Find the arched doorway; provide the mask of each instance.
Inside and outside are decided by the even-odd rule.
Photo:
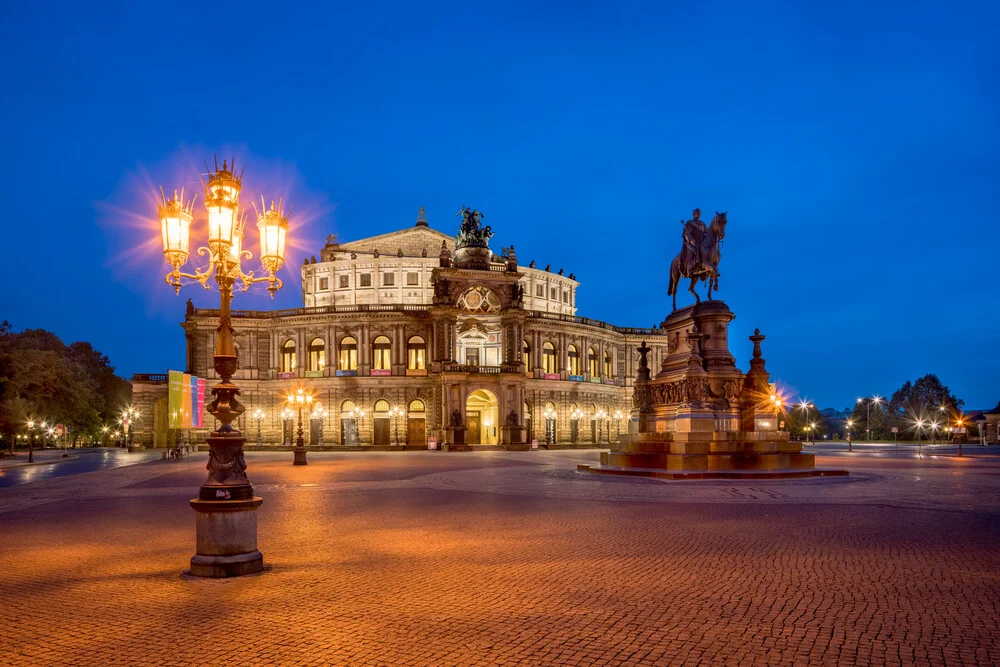
[[[415,399],[410,402],[407,413],[407,436],[406,444],[411,445],[426,445],[425,417],[425,405],[423,401],[419,399]]]
[[[468,395],[466,406],[467,443],[471,445],[478,444],[498,444],[498,418],[499,412],[498,399],[494,393],[485,389],[478,389]]]
[[[341,445],[355,447],[360,446],[359,433],[359,429],[360,413],[353,401],[349,400],[344,400],[341,404],[340,412],[341,436]]]

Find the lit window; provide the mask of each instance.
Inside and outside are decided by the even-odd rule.
[[[611,356],[609,352],[605,352],[604,359],[604,374],[606,378],[610,378],[613,376],[612,361]]]
[[[571,375],[580,375],[580,364],[579,353],[574,345],[570,345],[567,349],[568,363],[568,373]]]
[[[378,336],[373,343],[374,360],[373,358],[374,368],[378,370],[389,370],[391,367],[391,344],[389,338],[385,336]]]
[[[295,370],[296,366],[296,346],[294,340],[288,340],[282,346],[280,362],[280,368],[281,372],[291,372]]]
[[[548,374],[556,373],[556,351],[554,345],[550,342],[546,342],[543,347],[542,355],[543,367],[543,371]]]
[[[356,338],[351,337],[345,337],[340,341],[339,370],[356,370],[358,358],[357,354],[358,350]]]
[[[426,347],[424,339],[419,336],[413,336],[408,341],[407,345],[408,365],[408,369],[415,370],[426,369]]]
[[[588,371],[592,377],[597,377],[599,373],[597,356],[593,347],[590,348],[588,348]]]
[[[325,357],[325,343],[323,339],[319,338],[314,338],[309,345],[309,371],[320,371],[324,370],[326,364]]]

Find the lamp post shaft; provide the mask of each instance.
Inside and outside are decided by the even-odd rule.
[[[296,443],[293,452],[293,465],[308,465],[303,434],[302,423],[302,402],[298,403],[298,423]]]

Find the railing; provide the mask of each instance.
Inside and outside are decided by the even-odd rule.
[[[502,364],[498,366],[486,366],[475,364],[446,364],[444,370],[448,372],[460,372],[476,374],[494,374],[509,373],[524,374],[524,365],[519,363],[509,364]]]
[[[133,374],[131,382],[135,383],[137,382],[148,383],[167,383],[168,379],[168,374]]]
[[[423,304],[358,304],[356,305],[341,305],[306,307],[268,311],[248,310],[235,310],[230,314],[235,318],[253,318],[270,319],[293,316],[325,314],[382,312],[405,312],[414,313],[418,312],[429,313],[428,306]],[[664,335],[664,330],[656,328],[620,327],[598,320],[572,315],[534,310],[525,312],[531,318],[566,322],[599,328],[625,335],[644,335],[649,336]],[[221,312],[217,309],[196,308],[194,314],[206,317],[218,317]],[[490,271],[506,272],[505,265],[490,265]]]

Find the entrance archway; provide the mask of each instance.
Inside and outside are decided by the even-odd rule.
[[[469,394],[466,404],[467,443],[471,445],[476,444],[498,444],[498,420],[499,410],[498,399],[494,393],[485,389],[478,389]]]

